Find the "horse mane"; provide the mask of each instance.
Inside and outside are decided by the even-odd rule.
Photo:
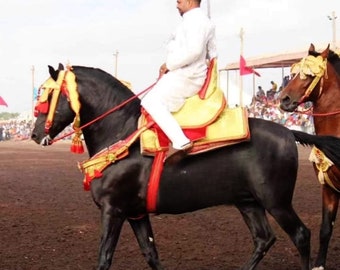
[[[130,98],[132,98],[134,94],[131,89],[130,89],[119,80],[110,74],[98,68],[89,67],[81,66],[72,66],[73,70],[77,78],[81,80],[82,78],[92,85],[94,90],[87,94],[89,99],[97,100],[100,96],[100,101],[101,107],[111,109],[112,107],[111,103],[115,103],[115,105],[119,105]],[[140,98],[135,98],[130,102],[125,105],[122,109],[128,110],[130,115],[140,115]]]
[[[338,54],[332,50],[329,50],[329,53],[327,59],[332,66],[333,66],[336,71],[339,76],[340,74],[340,58],[339,54]],[[320,53],[315,51],[308,51],[309,55],[315,56],[315,57],[320,55]]]

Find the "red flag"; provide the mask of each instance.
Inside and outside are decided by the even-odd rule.
[[[250,74],[254,73],[255,75],[259,76],[261,75],[252,68],[247,66],[246,67],[246,62],[242,55],[240,57],[240,74],[241,76]]]
[[[2,105],[8,107],[8,106],[4,99],[0,96],[0,105]]]

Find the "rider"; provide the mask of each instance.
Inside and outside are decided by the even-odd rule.
[[[172,116],[171,112],[177,112],[184,104],[186,99],[198,93],[205,81],[207,69],[207,60],[217,57],[215,34],[215,27],[209,19],[203,12],[200,7],[201,0],[177,0],[177,8],[183,19],[167,46],[168,51],[165,63],[159,68],[160,78],[156,85],[142,98],[141,104],[147,112],[151,115],[153,119],[164,132],[173,144],[169,151],[168,156],[169,157],[178,153],[184,153],[192,147],[192,142],[186,137],[176,119]]]

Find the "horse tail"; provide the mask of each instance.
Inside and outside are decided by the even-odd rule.
[[[300,143],[304,146],[313,146],[313,145],[319,149],[338,167],[340,167],[340,138],[334,137],[336,136],[317,135],[313,135],[303,132],[299,131],[291,130],[293,133],[296,141]]]

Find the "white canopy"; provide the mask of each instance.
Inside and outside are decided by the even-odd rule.
[[[299,61],[304,57],[308,55],[308,45],[305,50],[289,51],[276,54],[271,54],[259,56],[254,57],[245,59],[248,67],[256,68],[282,68],[289,67],[293,64]],[[222,71],[235,70],[239,70],[239,61],[227,64],[225,68],[219,69]],[[316,46],[316,50],[322,52],[328,45],[327,43],[323,46]]]
[[[250,58],[246,58],[246,62],[248,67],[251,67],[256,69],[259,68],[282,68],[289,67],[300,60],[308,54],[307,50],[303,51],[293,52],[288,53],[284,53],[268,55],[264,55],[256,57]],[[221,69],[221,71],[236,70],[240,69],[239,68],[239,60],[238,62],[234,62],[226,65],[226,67]]]

